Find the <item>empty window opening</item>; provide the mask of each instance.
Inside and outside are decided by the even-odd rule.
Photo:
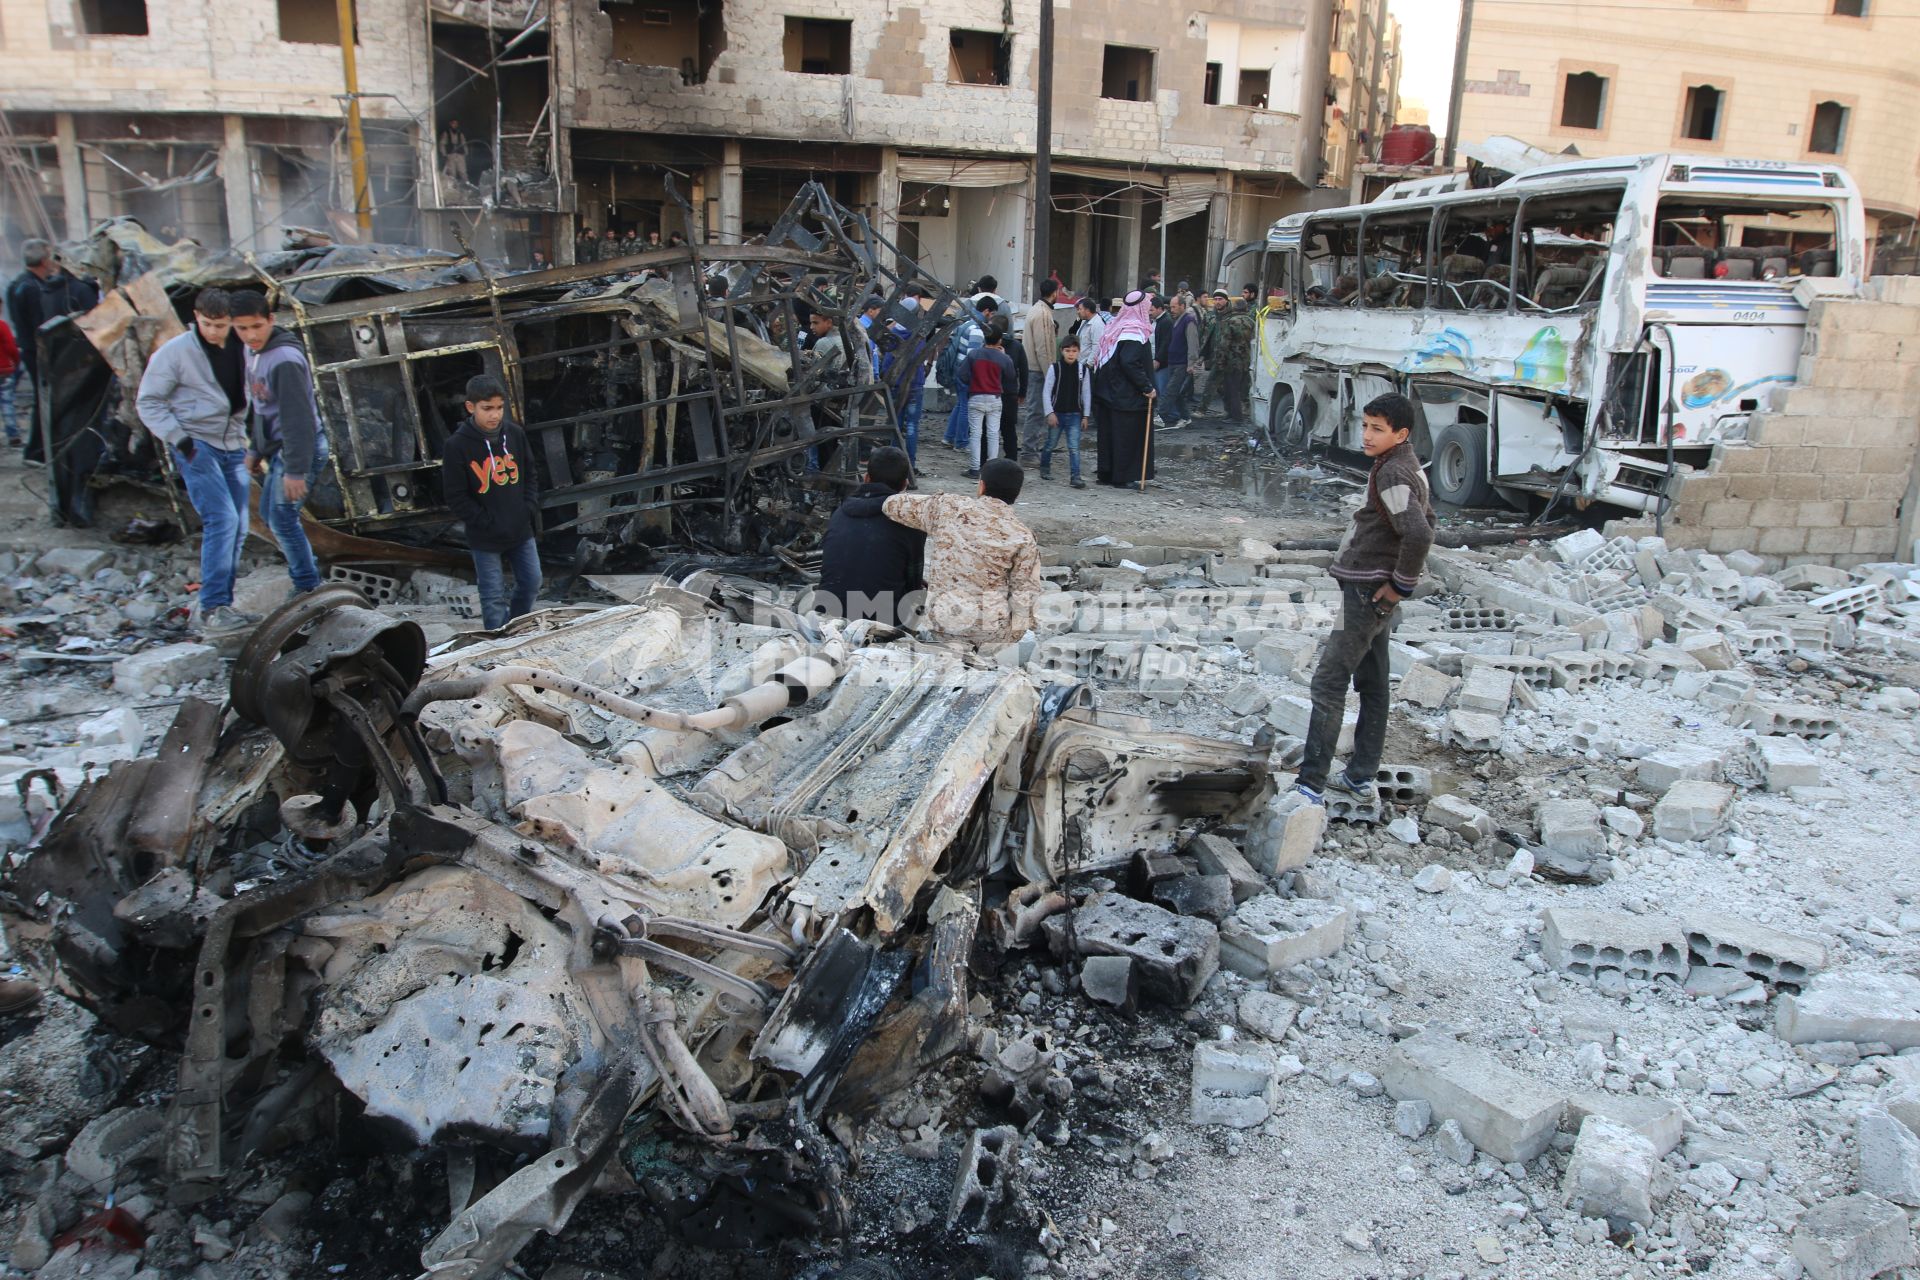
[[[1595,129],[1602,127],[1608,79],[1591,71],[1569,74],[1566,79],[1560,122],[1561,127]]]
[[[279,38],[282,42],[339,45],[338,7],[323,0],[277,0]],[[356,45],[361,44],[357,8],[352,13]]]
[[[1837,102],[1827,101],[1816,104],[1809,142],[1809,150],[1815,153],[1839,155],[1845,147],[1849,108]]]
[[[149,34],[148,16],[145,0],[79,0],[77,8],[83,29],[87,35],[115,36],[145,36]]]
[[[1709,85],[1691,86],[1687,92],[1683,117],[1682,136],[1690,139],[1717,140],[1719,136],[1724,93]]]
[[[1205,75],[1203,87],[1203,102],[1207,105],[1218,105],[1220,101],[1221,82],[1223,70],[1222,63],[1210,62],[1205,65]]]
[[[1832,11],[1834,15],[1839,16],[1858,18],[1864,18],[1868,15],[1869,5],[1868,0],[1834,0]]]
[[[1012,40],[1000,32],[953,29],[950,34],[949,82],[979,85],[1006,86],[1010,80]]]
[[[1101,97],[1129,101],[1149,101],[1153,92],[1154,53],[1150,50],[1107,44],[1104,55]]]
[[[1237,102],[1242,106],[1265,110],[1268,106],[1271,72],[1266,69],[1254,69],[1242,68],[1239,73]]]
[[[808,74],[845,75],[851,72],[851,21],[792,17],[785,18],[784,65],[786,70]]]
[[[634,65],[676,68],[685,85],[704,84],[718,55],[726,49],[723,0],[601,0],[600,8],[611,20],[611,49],[616,60]]]

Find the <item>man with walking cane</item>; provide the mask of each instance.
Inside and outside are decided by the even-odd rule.
[[[1098,482],[1114,487],[1138,487],[1144,492],[1145,481],[1153,476],[1151,417],[1155,396],[1152,344],[1153,330],[1149,296],[1137,290],[1126,297],[1121,312],[1101,335],[1095,363],[1094,392],[1098,412],[1099,454],[1096,475]]]

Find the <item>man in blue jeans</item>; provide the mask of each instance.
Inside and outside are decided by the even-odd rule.
[[[536,540],[540,494],[524,429],[507,418],[505,385],[493,375],[478,375],[467,382],[465,394],[466,418],[447,441],[443,454],[443,495],[450,511],[462,521],[475,567],[484,628],[493,632],[515,618],[531,611],[542,579]],[[504,574],[510,568],[514,578],[510,600]]]
[[[193,303],[193,327],[157,348],[147,363],[138,388],[136,406],[141,422],[168,447],[203,527],[200,573],[199,611],[202,631],[209,635],[229,634],[251,628],[260,619],[231,608],[238,561],[249,528],[251,487],[247,467],[247,401],[243,343],[232,331],[230,296],[223,288],[202,289]]]
[[[321,583],[319,567],[301,523],[300,510],[328,458],[327,440],[319,416],[312,372],[299,339],[273,325],[267,297],[255,290],[233,292],[230,301],[234,329],[246,348],[247,391],[254,417],[247,469],[263,480],[260,513],[281,548],[296,595],[313,590]]]

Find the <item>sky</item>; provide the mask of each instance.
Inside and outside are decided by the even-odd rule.
[[[1423,99],[1431,113],[1431,129],[1444,136],[1460,7],[1459,0],[1389,0],[1389,11],[1402,25],[1401,45],[1404,62],[1400,82],[1401,96]]]

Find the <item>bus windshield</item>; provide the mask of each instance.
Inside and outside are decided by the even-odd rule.
[[[1685,279],[1749,281],[1802,276],[1834,276],[1837,272],[1837,219],[1831,204],[1741,200],[1676,195],[1660,199],[1653,237],[1652,268],[1656,276]]]

